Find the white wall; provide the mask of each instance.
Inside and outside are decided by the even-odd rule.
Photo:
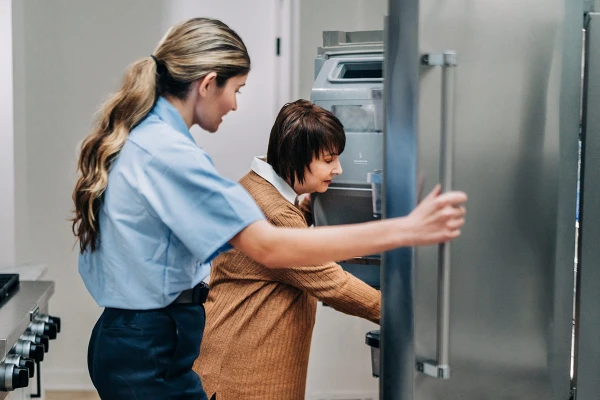
[[[359,399],[378,398],[378,380],[371,376],[370,349],[365,343],[365,335],[369,330],[380,329],[374,323],[339,313],[319,303],[310,356],[307,386],[307,399],[313,400],[322,399]],[[317,53],[317,47],[322,46],[322,32],[326,30],[356,31],[361,30],[382,30],[387,7],[387,0],[298,0],[300,4],[299,34],[299,79],[296,91],[302,98],[309,99],[314,77],[314,60]]]
[[[276,22],[276,3],[280,0],[213,0],[200,2],[196,0],[176,0],[175,6],[168,8],[166,18],[168,22],[165,26],[177,21],[193,16],[206,15],[219,19],[226,23],[242,37],[250,53],[252,68],[245,87],[240,90],[242,94],[238,96],[238,111],[227,115],[217,134],[207,134],[196,127],[192,128],[192,133],[197,141],[213,158],[218,169],[223,175],[237,180],[248,172],[253,155],[261,155],[266,153],[270,130],[280,105],[276,104],[276,83],[274,79],[277,67],[276,46],[277,29]],[[253,13],[256,17],[250,18]]]
[[[52,312],[64,318],[64,329],[48,355],[44,371],[48,387],[63,388],[91,387],[86,366],[87,345],[91,330],[100,312],[85,288],[77,272],[77,251],[69,220],[72,208],[71,194],[75,181],[77,146],[87,134],[95,111],[108,94],[116,88],[127,65],[139,58],[149,56],[168,27],[179,20],[196,16],[208,16],[221,19],[240,34],[248,47],[253,63],[253,69],[239,99],[238,111],[227,115],[218,133],[214,135],[194,131],[195,136],[213,157],[218,169],[226,176],[237,179],[247,172],[253,155],[264,153],[275,114],[275,83],[273,79],[275,64],[275,25],[274,0],[208,0],[204,1],[134,0],[73,1],[67,0],[18,0],[20,10],[15,11],[15,42],[22,45],[16,55],[15,87],[21,88],[15,96],[15,130],[19,136],[15,151],[18,167],[15,173],[21,186],[17,192],[17,202],[21,207],[17,215],[19,229],[16,258],[19,263],[32,262],[49,264],[47,278],[56,281],[56,292],[50,303]],[[0,174],[11,174],[12,144],[9,149],[4,146],[13,137],[4,137],[7,118],[12,118],[2,96],[1,112],[0,152],[8,155],[0,157]],[[5,211],[10,199],[0,197],[1,218],[14,218],[15,213]],[[3,58],[0,62],[0,80],[10,76]],[[0,10],[0,31],[6,29],[4,10]],[[256,11],[260,13],[261,24],[247,16]],[[4,190],[12,181],[1,175],[0,180]],[[0,93],[3,97],[8,83],[2,80]],[[3,8],[11,1],[0,0]],[[0,233],[6,230],[0,223]]]
[[[9,265],[15,263],[15,208],[14,185],[14,128],[13,105],[13,67],[12,0],[0,0],[0,124],[0,183],[2,187],[2,194],[0,194],[0,265]]]
[[[26,85],[25,74],[25,45],[24,22],[24,1],[13,1],[13,92],[14,124],[14,188],[15,208],[15,261],[19,259],[19,255],[27,250],[22,247],[27,245],[28,237],[27,182],[27,160],[26,156],[27,146],[25,102],[25,89]]]

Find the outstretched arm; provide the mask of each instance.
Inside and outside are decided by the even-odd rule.
[[[251,224],[229,241],[233,246],[267,267],[277,267],[325,263],[332,260],[339,261],[361,256],[378,253],[400,247],[426,245],[449,241],[460,235],[460,229],[464,224],[465,209],[461,205],[467,201],[466,193],[458,192],[448,192],[441,195],[439,185],[408,215],[409,216],[359,224],[325,227],[320,227],[313,229],[275,227],[267,221],[258,221]]]

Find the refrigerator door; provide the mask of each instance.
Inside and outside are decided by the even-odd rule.
[[[582,141],[582,148],[580,224],[580,250],[579,263],[577,335],[575,367],[576,373],[575,383],[577,400],[596,400],[600,391],[600,381],[597,374],[600,369],[600,310],[599,304],[600,270],[597,263],[600,258],[600,209],[597,202],[600,197],[600,177],[598,173],[600,166],[600,97],[600,13],[589,13],[586,23],[586,55],[583,117],[584,125]]]
[[[391,0],[386,34],[385,97],[385,217],[407,214],[417,198],[419,181],[423,180],[423,197],[440,178],[441,131],[448,118],[454,119],[453,166],[453,186],[468,193],[467,223],[460,238],[451,244],[448,327],[446,331],[438,314],[438,304],[443,305],[438,264],[438,246],[385,253],[382,273],[383,305],[381,369],[381,398],[399,400],[436,400],[495,399],[562,400],[570,398],[570,362],[575,241],[576,178],[579,119],[582,1],[562,0],[511,0],[476,2],[468,0]],[[444,67],[420,66],[422,54],[440,54],[448,50],[457,52],[452,116],[442,114]],[[438,361],[440,344],[448,344],[449,354],[440,369],[427,370],[436,378],[416,370],[422,360]]]

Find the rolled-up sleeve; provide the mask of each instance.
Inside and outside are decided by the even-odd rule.
[[[219,252],[232,248],[227,242],[250,224],[265,218],[249,194],[239,184],[224,178],[217,172],[210,158],[202,149],[190,146],[182,145],[172,147],[152,157],[142,174],[144,182],[140,182],[140,190],[150,209],[202,263],[212,260]]]

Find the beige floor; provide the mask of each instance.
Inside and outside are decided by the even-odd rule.
[[[76,391],[68,392],[58,392],[46,391],[46,399],[49,400],[100,400],[99,396],[94,392],[74,392]]]

